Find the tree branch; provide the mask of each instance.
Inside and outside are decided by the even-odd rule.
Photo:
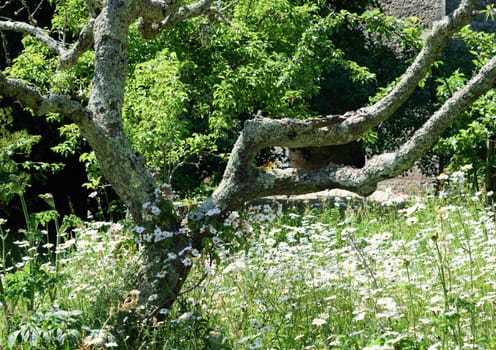
[[[0,72],[0,95],[19,101],[23,106],[32,109],[36,115],[43,115],[50,112],[59,113],[77,123],[88,119],[91,113],[86,109],[77,101],[72,100],[67,96],[57,95],[51,94],[47,96],[43,95],[38,89],[19,80],[6,78],[3,73]]]
[[[19,32],[29,35],[33,37],[40,42],[45,44],[50,50],[60,56],[59,63],[59,68],[67,68],[74,64],[82,54],[92,48],[93,44],[93,33],[94,19],[90,19],[80,32],[79,37],[70,50],[67,50],[62,43],[52,38],[44,31],[40,28],[23,22],[9,21],[0,21],[0,30],[7,30]]]
[[[0,21],[0,30],[7,30],[24,33],[33,37],[39,41],[45,44],[50,50],[59,55],[62,55],[65,51],[65,49],[61,43],[47,35],[45,31],[38,27],[28,24],[24,22],[10,21]]]
[[[174,0],[168,2],[153,0],[141,2],[140,20],[138,24],[138,29],[144,38],[151,39],[155,37],[164,29],[173,26],[179,22],[184,20],[203,15],[218,16],[230,6],[224,8],[216,7],[212,7],[213,0],[200,0],[194,3],[188,5],[180,6],[178,2]]]
[[[207,14],[220,14],[221,9],[216,7],[210,7],[214,0],[200,0],[198,2],[180,7],[177,11],[173,13],[168,16],[161,22],[162,28],[171,27],[181,21],[191,18],[196,17]]]
[[[346,121],[350,124],[360,125],[360,134],[365,131],[378,124],[390,116],[409,98],[420,82],[425,76],[437,57],[448,41],[453,35],[469,23],[476,15],[476,1],[470,0],[464,0],[453,14],[442,19],[434,23],[422,49],[419,53],[414,61],[402,76],[397,84],[382,98],[376,103],[366,109],[366,116],[363,122],[361,116],[355,116]]]
[[[68,68],[76,63],[79,58],[85,52],[89,50],[93,47],[94,43],[93,31],[95,20],[92,18],[85,24],[80,33],[77,41],[73,45],[70,50],[65,50],[60,56],[58,64],[59,68]]]
[[[412,94],[452,35],[468,24],[476,14],[475,9],[476,3],[472,0],[467,0],[462,2],[458,9],[452,14],[435,23],[423,47],[412,64],[388,93],[373,105],[349,112],[341,116],[329,116],[320,118],[298,121],[290,121],[286,119],[272,120],[258,118],[247,123],[263,123],[267,129],[267,135],[272,135],[266,139],[273,138],[273,131],[290,124],[288,131],[292,137],[279,140],[285,143],[280,146],[293,147],[322,146],[344,144],[351,142],[392,115]],[[260,145],[264,148],[268,146]],[[320,122],[321,126],[317,127]]]
[[[288,120],[278,121],[283,123],[275,124],[269,119],[261,118],[248,122],[238,139],[225,172],[223,180],[212,196],[211,202],[205,205],[210,209],[216,207],[226,210],[238,207],[247,201],[261,197],[285,194],[301,194],[335,188],[346,189],[362,195],[369,195],[375,190],[378,182],[399,175],[412,166],[438,139],[454,120],[480,97],[496,86],[496,56],[463,87],[459,90],[403,145],[395,152],[385,153],[371,158],[363,168],[358,169],[348,166],[341,166],[331,163],[327,166],[316,170],[309,170],[292,168],[263,171],[254,166],[253,159],[260,149],[272,146],[302,145],[299,140],[291,138],[291,133],[296,127],[310,129],[319,125],[315,120],[303,121]],[[322,128],[317,130],[322,133]]]
[[[453,122],[458,116],[466,110],[479,98],[492,89],[496,88],[496,55],[481,69],[477,75],[473,76],[467,84],[455,92],[450,99],[447,100],[440,109],[435,112],[420,129],[416,131],[412,137],[404,144],[400,148],[396,153],[395,157],[399,163],[403,163],[410,165],[431,147],[439,138],[442,134]]]

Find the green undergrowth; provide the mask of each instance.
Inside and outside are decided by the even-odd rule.
[[[496,349],[496,308],[496,232],[493,213],[482,194],[457,193],[413,197],[403,208],[359,202],[296,210],[283,210],[277,205],[254,206],[240,213],[232,213],[219,227],[213,242],[217,249],[198,257],[185,294],[181,295],[166,319],[160,322],[145,322],[133,316],[140,303],[138,287],[131,282],[140,267],[140,251],[132,240],[127,225],[106,223],[84,223],[60,241],[57,266],[46,250],[38,249],[33,255],[29,241],[19,243],[28,258],[8,268],[3,265],[0,318],[0,347],[10,349],[381,349]]]

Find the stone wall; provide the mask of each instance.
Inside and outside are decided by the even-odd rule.
[[[428,27],[432,22],[441,18],[445,15],[451,13],[457,8],[461,1],[462,0],[379,0],[380,7],[386,13],[399,18],[406,18],[412,16],[417,17],[421,19],[425,27]],[[485,21],[481,15],[472,22],[472,27],[476,30],[495,31],[496,27],[495,21]],[[492,1],[479,0],[480,5],[484,7]]]
[[[406,18],[412,16],[419,17],[426,26],[427,26],[434,21],[440,19],[445,15],[446,7],[445,0],[379,0],[380,5],[382,10],[388,14],[392,15],[399,18]]]

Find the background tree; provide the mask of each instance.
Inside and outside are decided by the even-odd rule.
[[[496,58],[491,57],[471,79],[459,89],[397,150],[373,156],[361,169],[330,163],[318,169],[274,168],[259,168],[255,161],[258,154],[271,147],[299,148],[346,144],[361,137],[390,116],[406,101],[431,68],[448,39],[471,21],[475,13],[475,1],[464,1],[452,15],[438,22],[428,34],[423,47],[406,71],[372,105],[343,113],[305,118],[306,103],[299,104],[301,85],[310,84],[330,63],[338,63],[347,68],[351,75],[366,80],[372,77],[368,70],[347,59],[327,38],[328,31],[336,30],[336,18],[354,16],[346,12],[337,12],[331,9],[304,31],[295,32],[299,39],[290,55],[272,53],[267,56],[273,60],[266,73],[267,91],[271,88],[276,97],[273,101],[291,101],[290,105],[257,105],[267,117],[259,114],[246,119],[233,147],[220,184],[205,201],[185,214],[173,206],[174,194],[165,174],[171,173],[159,163],[151,167],[130,145],[123,116],[139,124],[148,118],[147,114],[166,109],[156,98],[176,91],[180,92],[171,103],[184,96],[182,82],[173,82],[175,73],[168,72],[169,81],[160,87],[152,86],[153,72],[160,65],[135,65],[137,73],[128,86],[144,87],[147,93],[134,98],[151,97],[148,107],[138,104],[138,109],[124,99],[130,59],[130,38],[139,33],[145,39],[156,40],[160,33],[189,19],[204,15],[208,18],[231,18],[235,29],[235,16],[246,12],[250,3],[240,2],[236,7],[207,0],[187,4],[140,0],[111,0],[100,3],[65,2],[73,11],[62,5],[55,10],[65,14],[63,23],[53,21],[54,28],[64,28],[52,35],[31,23],[12,21],[0,21],[0,28],[23,33],[34,45],[51,74],[26,76],[15,65],[0,74],[0,93],[5,97],[17,100],[36,115],[57,114],[72,121],[93,150],[100,169],[121,199],[136,223],[137,240],[142,245],[147,261],[138,280],[148,314],[158,315],[161,310],[169,308],[177,297],[191,268],[191,259],[207,247],[213,247],[212,238],[231,239],[215,228],[216,223],[249,200],[269,195],[306,193],[331,188],[342,188],[366,195],[372,193],[379,181],[401,174],[429,149],[458,116],[494,87],[496,75]],[[208,122],[215,126],[226,119],[243,102],[242,96],[236,101],[232,95],[238,85],[250,87],[249,66],[238,71],[229,66],[228,70],[237,74],[221,76],[221,84],[204,83],[213,88],[222,119],[210,114]],[[170,58],[173,67],[184,61],[180,55],[164,51]],[[74,43],[64,34],[65,27],[72,31],[81,30]],[[267,52],[254,49],[255,62],[263,61]],[[202,103],[196,100],[192,107],[181,112],[201,111]],[[163,149],[175,146],[175,142],[154,140]],[[71,16],[77,10],[88,14],[83,22]],[[317,56],[322,66],[309,66],[308,57]],[[311,7],[311,3],[304,3],[288,9],[302,11]],[[177,132],[165,132],[162,137],[176,138]],[[92,70],[91,79],[77,72]],[[129,94],[140,94],[139,90],[130,89]],[[246,45],[238,48],[245,56]],[[286,90],[278,90],[285,84],[291,87]],[[149,143],[142,148],[149,151]]]

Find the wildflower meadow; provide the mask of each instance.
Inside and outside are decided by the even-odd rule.
[[[235,212],[211,229],[217,234],[204,254],[192,257],[194,271],[184,292],[172,310],[160,310],[166,317],[161,321],[141,317],[142,301],[131,277],[139,275],[142,251],[134,239],[136,228],[127,222],[85,222],[65,219],[57,229],[57,243],[50,244],[32,227],[22,232],[26,239],[9,241],[15,234],[4,229],[5,220],[1,221],[0,347],[7,349],[341,349],[496,349],[496,230],[491,193],[472,192],[465,187],[460,173],[440,177],[439,191],[419,196],[412,195],[404,206],[371,203],[361,199],[342,201],[301,208],[283,208],[278,202],[246,207],[243,211]]]

